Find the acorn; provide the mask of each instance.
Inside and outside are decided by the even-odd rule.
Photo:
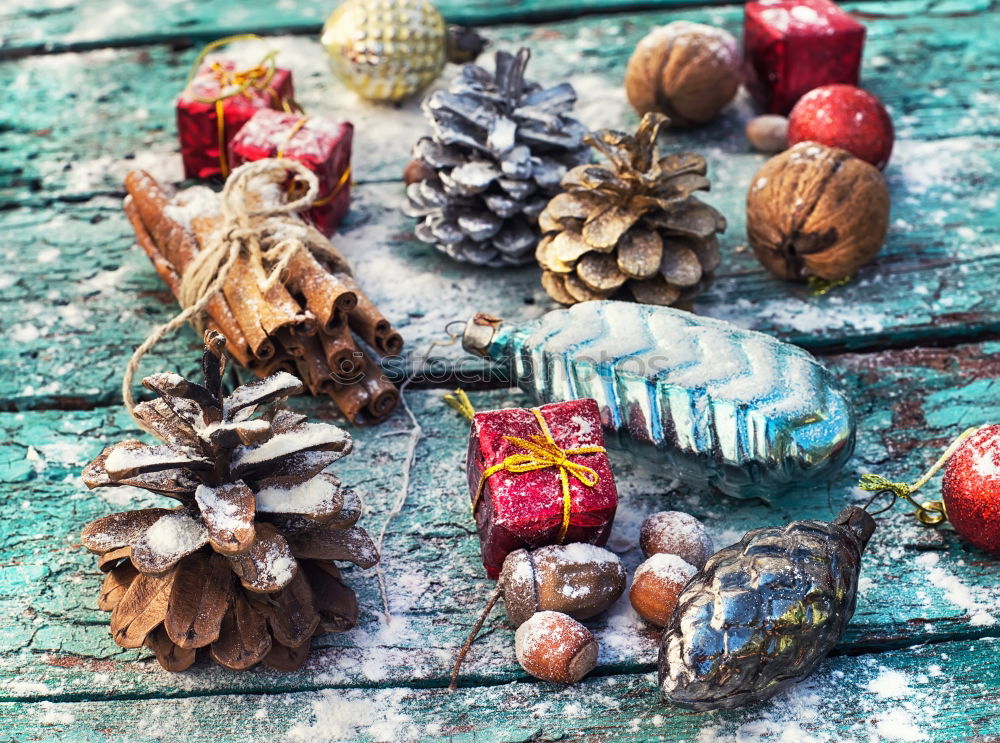
[[[643,555],[647,558],[658,553],[675,554],[700,571],[708,559],[715,551],[712,539],[702,522],[687,513],[676,511],[662,511],[648,516],[641,524],[639,542]]]
[[[480,629],[500,597],[504,598],[506,612],[511,623],[520,630],[526,622],[539,614],[557,614],[570,620],[590,618],[608,609],[623,594],[626,584],[626,573],[617,556],[605,549],[584,542],[540,547],[532,551],[520,549],[508,554],[501,569],[497,585],[459,652],[452,670],[450,689],[457,688],[458,672]],[[536,674],[525,666],[529,673]]]
[[[665,627],[674,611],[679,596],[684,587],[698,571],[695,567],[677,555],[657,552],[639,566],[635,572],[629,598],[634,609],[644,620],[658,627]]]
[[[527,673],[542,680],[566,684],[579,681],[596,666],[598,654],[598,644],[590,631],[576,620],[565,614],[553,611],[541,611],[533,615],[519,626],[515,638],[515,649],[517,660]]]
[[[508,618],[516,628],[537,612],[554,611],[566,614],[578,620],[588,619],[606,610],[621,596],[626,586],[626,573],[619,559],[614,553],[591,544],[573,543],[574,544],[545,546],[531,551],[520,549],[510,553],[505,559],[499,578],[499,588],[502,593]]]

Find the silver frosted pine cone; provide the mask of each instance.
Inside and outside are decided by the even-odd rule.
[[[876,526],[871,516],[861,508],[846,507],[833,522],[809,520],[749,531],[738,543],[717,552],[683,590],[661,641],[658,668],[663,701],[700,711],[727,709],[765,700],[810,675],[841,638],[854,611],[862,553]]]
[[[474,64],[464,64],[446,91],[437,91],[424,100],[422,107],[432,127],[432,136],[419,139],[413,147],[413,158],[434,170],[433,176],[408,185],[406,214],[419,219],[415,232],[420,240],[432,244],[458,261],[497,267],[530,263],[539,238],[538,215],[560,187],[560,181],[571,167],[590,161],[589,149],[583,140],[586,130],[570,113],[577,96],[569,82],[547,88],[523,78],[530,52],[522,47],[516,54],[500,51],[495,54],[495,75]]]

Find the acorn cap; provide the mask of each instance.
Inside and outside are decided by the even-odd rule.
[[[558,611],[579,620],[590,618],[608,609],[623,594],[626,584],[626,573],[617,556],[605,549],[587,543],[572,543],[565,545],[551,545],[531,551],[519,550],[509,554],[506,559],[499,578],[508,617],[514,626],[519,626],[537,611]]]
[[[499,578],[499,582],[503,595],[506,613],[512,624],[517,628],[535,613],[539,604],[535,578],[535,570],[530,551],[524,549],[520,549],[508,554],[503,564]]]

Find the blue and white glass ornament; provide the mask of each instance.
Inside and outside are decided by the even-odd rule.
[[[828,370],[806,351],[761,333],[675,309],[615,301],[584,302],[528,322],[511,324],[481,313],[468,322],[462,342],[467,350],[510,365],[516,384],[540,404],[584,397],[597,399],[604,426],[624,444],[639,442],[656,446],[636,448],[652,453],[676,477],[687,484],[712,486],[731,496],[768,498],[792,487],[815,485],[832,478],[852,454],[855,441],[855,419],[852,407]]]

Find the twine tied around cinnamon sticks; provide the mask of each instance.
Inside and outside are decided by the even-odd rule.
[[[168,322],[154,330],[134,352],[126,368],[122,384],[123,401],[135,421],[145,429],[145,425],[134,414],[135,402],[132,392],[133,379],[143,356],[165,336],[191,320],[201,331],[202,312],[222,288],[241,255],[245,256],[262,292],[268,291],[280,281],[283,273],[299,251],[307,250],[317,257],[338,264],[344,259],[315,228],[296,219],[294,230],[286,237],[277,237],[283,218],[311,207],[319,194],[316,175],[299,162],[286,159],[265,159],[240,166],[231,175],[223,188],[221,201],[223,222],[214,239],[199,252],[181,274],[177,298],[183,310]],[[293,200],[256,209],[247,209],[251,181],[263,177],[277,184],[285,182],[290,172],[307,185],[305,193]],[[265,218],[269,231],[251,223],[253,218]]]

